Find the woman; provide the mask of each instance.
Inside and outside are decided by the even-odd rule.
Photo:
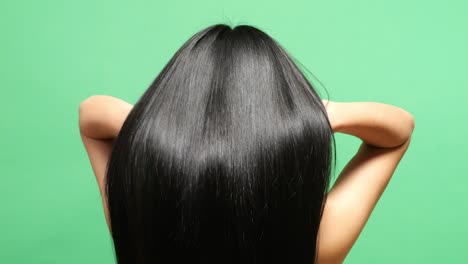
[[[112,235],[118,263],[244,263],[342,263],[355,242],[408,147],[415,122],[412,114],[398,107],[376,102],[341,102],[322,100],[285,50],[274,39],[255,27],[242,25],[232,28],[223,24],[217,24],[196,33],[177,52],[134,106],[115,97],[96,94],[83,101],[79,108],[80,133],[99,186],[107,223]],[[329,184],[333,161],[334,132],[346,133],[360,138],[362,142],[357,152],[340,174],[332,188]]]

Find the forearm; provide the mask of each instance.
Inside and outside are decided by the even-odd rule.
[[[335,132],[339,132],[356,136],[368,144],[380,147],[394,147],[403,144],[411,135],[415,124],[413,116],[404,109],[392,105],[375,102],[333,102],[329,101],[327,108],[328,114]]]
[[[80,132],[89,137],[99,139],[111,139],[116,138],[126,118],[133,107],[134,106],[118,98],[106,95],[93,95],[81,102],[79,108],[79,120]]]

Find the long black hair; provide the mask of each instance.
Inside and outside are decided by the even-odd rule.
[[[106,195],[110,216],[112,238],[118,263],[228,263],[309,264],[316,262],[317,236],[332,169],[334,136],[326,111],[319,96],[305,76],[280,44],[260,29],[247,25],[239,25],[233,28],[224,24],[216,24],[200,31],[191,37],[174,55],[136,103],[124,123],[114,143],[107,169],[106,182]]]

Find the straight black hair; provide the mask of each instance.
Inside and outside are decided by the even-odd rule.
[[[136,103],[124,123],[113,146],[106,173],[106,195],[110,216],[111,230],[117,263],[222,263],[315,264],[318,243],[317,236],[330,179],[335,141],[325,107],[314,88],[288,54],[275,40],[258,28],[247,25],[239,25],[233,28],[224,24],[217,24],[199,31],[183,44]]]

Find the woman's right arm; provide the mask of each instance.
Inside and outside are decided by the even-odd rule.
[[[357,239],[408,147],[415,124],[413,116],[402,108],[386,104],[374,102],[337,102],[324,100],[330,122],[334,131],[355,136],[363,140],[357,152],[341,172],[329,193],[326,201],[318,236],[318,254],[319,264],[336,263],[342,263]]]

